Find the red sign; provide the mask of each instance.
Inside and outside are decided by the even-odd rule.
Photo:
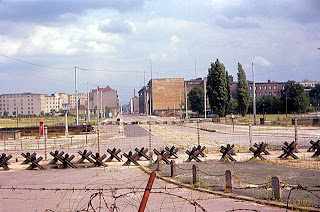
[[[39,131],[40,137],[44,137],[44,122],[45,121],[41,120],[39,121],[40,125]]]

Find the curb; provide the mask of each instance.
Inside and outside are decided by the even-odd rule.
[[[198,188],[193,186],[189,184],[182,183],[179,181],[172,179],[168,177],[164,177],[157,174],[156,177],[164,181],[189,189],[201,192],[203,192],[220,196],[224,197],[229,198],[248,201],[271,206],[282,208],[286,208],[286,203],[274,201],[258,199],[252,197],[239,195],[232,193],[226,193],[219,191],[214,191],[202,188]],[[320,209],[308,207],[301,206],[297,206],[290,204],[289,205],[288,204],[289,210],[310,211],[320,211]],[[152,171],[148,168],[143,166],[139,166],[140,169],[146,173],[150,175]]]

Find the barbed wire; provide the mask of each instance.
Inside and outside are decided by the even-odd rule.
[[[221,177],[227,175],[225,174],[216,175],[212,174],[209,174],[203,171],[202,172],[199,168],[199,172],[206,175],[214,177]]]
[[[236,178],[236,179],[240,181],[248,184],[253,185],[261,186],[270,184],[270,182],[261,183],[257,184],[259,183],[254,183],[243,180],[236,176],[237,175],[232,174],[232,176]]]
[[[188,168],[190,169],[186,168],[179,167],[176,163],[175,165],[176,167],[182,170],[187,171],[192,171],[192,168]]]
[[[291,194],[293,190],[303,190],[308,192],[312,194],[320,200],[320,196],[314,193],[312,193],[314,192],[306,187],[304,187],[299,184],[295,187],[292,187],[289,192],[286,203],[286,208],[289,209],[289,202]],[[320,191],[320,190],[316,190],[319,191]]]
[[[103,191],[101,192],[106,191],[127,190],[145,190],[145,188],[137,187],[123,187],[105,188],[101,188],[103,187],[97,188],[74,188],[76,187],[70,188],[47,188],[43,187],[39,188],[23,187],[8,186],[6,187],[0,186],[0,190],[18,190],[37,191],[56,191],[54,192],[61,191]],[[177,187],[169,187],[163,186],[165,187],[156,187],[151,189],[154,190],[162,190],[160,189],[167,190],[171,190],[175,189],[182,188],[181,186]]]
[[[242,211],[247,211],[260,212],[260,210],[254,209],[240,208],[238,209],[233,209],[225,211],[225,212],[229,212]]]

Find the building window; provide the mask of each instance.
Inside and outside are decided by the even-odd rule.
[[[277,88],[276,84],[275,86],[274,84],[273,89],[276,90]]]
[[[20,99],[20,102],[23,102],[23,99]]]
[[[252,90],[252,86],[251,87],[250,85],[249,90]]]
[[[265,85],[264,88],[264,90],[267,90],[267,85]]]
[[[272,86],[270,84],[269,86],[269,90],[272,90]]]
[[[261,91],[262,90],[262,86],[259,86],[259,90]]]
[[[262,92],[260,92],[259,95],[262,96]]]
[[[252,97],[252,93],[250,93],[250,97]]]
[[[272,92],[269,92],[269,95],[272,95]]]

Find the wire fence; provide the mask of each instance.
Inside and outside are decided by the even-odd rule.
[[[285,180],[280,181],[279,188],[281,191],[281,196],[278,200],[286,203],[289,209],[289,203],[298,206],[305,206],[317,208],[320,207],[320,186],[316,183],[318,183],[317,171],[310,171],[307,173],[303,173],[303,169],[299,171],[288,168],[282,172],[278,172],[280,168],[271,170],[271,167],[267,168],[262,164],[258,167],[251,168],[252,171],[248,171],[251,165],[241,167],[244,163],[237,166],[234,164],[229,164],[227,168],[225,164],[219,163],[207,163],[203,164],[197,164],[197,173],[194,173],[194,168],[195,164],[170,164],[177,168],[176,175],[173,177],[183,183],[192,184],[195,182],[194,186],[198,186],[200,187],[218,191],[226,191],[228,186],[228,178],[226,175],[226,169],[230,167],[233,171],[230,181],[232,185],[231,188],[232,193],[253,197],[265,200],[272,200],[276,199],[274,192],[275,187],[272,183],[271,177],[276,174],[280,179],[284,178]],[[164,176],[172,176],[172,169],[165,165],[164,170]],[[292,177],[292,172],[297,171],[296,176]],[[295,181],[298,182],[303,182],[304,186],[298,183],[291,183]],[[259,169],[261,172],[259,175]],[[280,173],[274,173],[275,171]],[[269,180],[267,178],[269,174]]]

